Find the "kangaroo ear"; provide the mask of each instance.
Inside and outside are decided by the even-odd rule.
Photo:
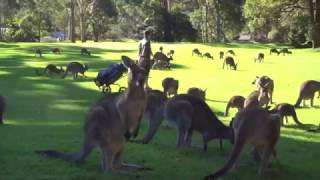
[[[133,63],[134,64],[133,60],[126,56],[121,56],[121,58],[125,67],[129,68],[132,67]]]

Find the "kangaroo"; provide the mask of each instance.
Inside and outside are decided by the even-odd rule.
[[[202,89],[195,87],[190,88],[188,89],[187,94],[192,95],[193,95],[200,98],[205,101],[206,97],[206,90],[202,90]]]
[[[233,96],[228,102],[224,115],[227,116],[228,116],[229,112],[229,110],[231,107],[236,108],[238,108],[238,111],[242,110],[244,106],[245,98],[242,96]]]
[[[313,107],[313,103],[314,97],[316,92],[320,91],[320,82],[318,81],[312,80],[308,80],[304,82],[303,82],[300,88],[299,96],[298,99],[295,104],[295,107],[299,107],[302,100],[304,100],[303,103],[305,107],[305,100],[310,100],[311,107]]]
[[[227,53],[233,56],[236,56],[235,52],[232,50],[228,50]]]
[[[200,52],[198,48],[194,48],[196,49],[193,49],[192,54],[192,56],[195,54],[198,56],[202,57],[202,53]]]
[[[208,59],[212,59],[213,60],[214,59],[212,55],[210,53],[206,52],[207,53],[203,54],[203,57],[206,57]]]
[[[254,91],[251,93],[249,95],[245,100],[244,103],[244,108],[254,108],[261,107],[265,106],[265,108],[268,108],[268,104],[270,100],[269,96],[268,95],[268,90],[265,88],[259,90]]]
[[[98,100],[96,104],[91,107],[86,116],[86,120],[84,126],[84,142],[80,151],[75,153],[68,153],[52,150],[44,150],[36,151],[36,153],[50,157],[63,159],[69,161],[82,161],[86,159],[93,149],[93,148],[98,147],[101,153],[101,166],[104,172],[111,172],[109,171],[128,174],[120,169],[128,167],[143,169],[143,167],[139,165],[129,164],[124,164],[122,161],[122,155],[124,150],[124,146],[127,140],[138,135],[140,124],[147,100],[146,93],[144,89],[144,83],[146,79],[145,71],[139,67],[129,58],[125,56],[122,56],[122,60],[124,64],[128,69],[128,89],[121,93],[115,93],[108,96],[105,96]]]
[[[178,131],[177,140],[177,145],[178,147],[191,145],[192,135],[193,130],[197,131],[202,134],[203,142],[203,151],[207,152],[207,144],[209,140],[217,138],[220,139],[220,148],[222,148],[222,139],[228,139],[232,143],[233,136],[232,131],[229,127],[225,126],[222,122],[218,120],[217,116],[215,114],[205,102],[199,98],[192,95],[184,94],[180,94],[168,100],[165,106],[164,111],[164,116],[169,122],[173,122],[176,126]]]
[[[164,69],[170,69],[170,61],[174,60],[173,59],[172,56],[168,57],[163,53],[161,52],[156,52],[153,57],[153,63],[154,61],[152,68],[157,69],[155,68]]]
[[[82,48],[80,52],[82,56],[83,55],[86,55],[91,56],[91,52],[86,48]]]
[[[55,54],[61,54],[61,49],[59,48],[54,48],[53,50],[52,48],[52,52]]]
[[[0,125],[3,124],[4,124],[3,119],[4,114],[6,107],[6,101],[4,97],[0,95]]]
[[[71,72],[73,76],[73,79],[77,79],[78,77],[78,73],[82,74],[83,77],[86,77],[84,73],[88,70],[88,66],[84,64],[78,63],[80,62],[72,62],[68,64],[64,75],[63,76],[64,79],[67,75],[69,71],[70,72]]]
[[[277,113],[280,114],[281,118],[281,125],[284,125],[283,119],[285,116],[286,122],[287,123],[288,123],[288,119],[287,116],[292,116],[293,119],[295,123],[299,126],[303,126],[303,125],[298,119],[294,106],[290,104],[286,103],[281,103],[274,106],[276,107],[269,112],[273,113]]]
[[[238,62],[236,65],[233,58],[234,57],[228,56],[224,61],[223,66],[223,70],[226,64],[227,68],[229,65],[230,70],[232,67],[234,70],[238,70],[237,69]]]
[[[274,86],[274,82],[270,77],[266,76],[260,76],[262,77],[256,76],[256,78],[252,83],[252,84],[256,84],[257,88],[257,90],[259,90],[263,88],[267,88],[269,97],[270,97],[270,102],[272,105],[273,101],[273,96]]]
[[[57,75],[63,75],[65,71],[64,71],[62,67],[60,65],[60,70],[59,67],[58,69],[56,65],[52,64],[49,64],[44,68],[42,74],[37,68],[35,71],[37,75],[50,75],[48,76]]]
[[[277,48],[274,48],[270,49],[270,55],[272,55],[274,53],[278,55],[281,53],[281,52],[276,49]]]
[[[173,78],[169,77],[165,78],[162,82],[162,86],[167,97],[170,97],[170,95],[175,95],[173,96],[177,95],[178,90],[179,86],[179,81]]]
[[[257,57],[254,58],[254,62],[259,61],[261,63],[263,60],[264,62],[264,53],[258,53]]]
[[[174,50],[170,50],[167,54],[168,57],[172,56],[171,57],[174,55],[175,51]]]
[[[246,144],[251,144],[254,148],[258,155],[261,160],[262,158],[261,165],[259,170],[259,174],[262,174],[268,164],[271,155],[273,155],[276,159],[279,162],[276,156],[276,145],[280,135],[280,115],[273,115],[269,114],[267,110],[259,108],[254,108],[252,109],[246,109],[238,113],[235,118],[232,124],[233,129],[235,138],[235,143],[231,154],[229,159],[223,168],[222,168],[212,175],[207,176],[203,179],[210,180],[214,180],[226,175],[231,168],[235,165],[236,166],[242,152]]]
[[[39,57],[42,57],[42,53],[43,54],[41,49],[37,48],[35,51],[35,55],[36,57],[38,53]]]
[[[288,54],[292,54],[291,50],[290,52],[288,48],[282,48],[279,53],[279,54],[282,53],[284,54],[282,55]]]
[[[225,52],[221,51],[219,53],[220,60],[222,60],[224,57],[224,53]]]

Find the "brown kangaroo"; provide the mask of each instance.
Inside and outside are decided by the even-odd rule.
[[[71,71],[73,78],[73,79],[77,79],[78,77],[78,73],[82,74],[83,77],[87,77],[83,74],[88,70],[88,65],[79,63],[80,62],[72,62],[68,64],[64,75],[63,76],[64,79],[67,75],[69,71],[70,73]]]
[[[229,66],[230,69],[233,68],[233,70],[237,70],[237,68],[238,62],[236,65],[234,60],[233,57],[229,56],[228,55],[224,61],[223,66],[223,70],[226,64],[227,68]]]
[[[95,147],[99,147],[101,154],[101,166],[104,171],[107,172],[113,171],[121,173],[128,173],[120,169],[126,167],[143,168],[142,166],[131,164],[123,164],[122,159],[122,155],[126,141],[130,139],[130,137],[135,137],[138,135],[140,123],[146,106],[147,98],[144,87],[144,83],[146,79],[146,75],[145,71],[136,65],[132,60],[125,56],[122,56],[122,60],[124,64],[128,69],[128,89],[121,93],[116,93],[103,97],[94,105],[90,109],[87,114],[84,129],[84,142],[80,152],[72,153],[68,153],[52,150],[35,151],[38,153],[51,157],[58,158],[70,161],[84,161],[86,158]]]
[[[276,107],[269,112],[273,113],[277,113],[280,114],[281,118],[281,125],[285,124],[284,123],[283,120],[284,116],[286,120],[286,123],[288,123],[288,119],[287,116],[292,116],[293,119],[295,123],[299,126],[303,126],[303,125],[298,119],[294,106],[290,104],[286,103],[281,103],[274,106]]]
[[[0,125],[3,124],[4,124],[3,120],[4,112],[5,114],[6,105],[6,101],[4,97],[0,95]]]
[[[164,110],[164,114],[166,121],[173,122],[176,126],[178,131],[177,140],[177,147],[186,146],[190,146],[192,139],[192,134],[193,130],[197,131],[202,134],[203,142],[203,150],[207,152],[207,144],[209,140],[217,138],[220,140],[220,148],[222,148],[222,139],[228,139],[232,143],[233,137],[232,130],[221,122],[207,104],[201,99],[192,95],[184,94],[180,94],[168,100],[165,106]]]
[[[192,95],[193,95],[202,99],[203,100],[207,99],[206,98],[206,90],[203,90],[199,88],[196,87],[192,87],[188,89],[187,94]]]
[[[311,107],[313,106],[313,102],[315,93],[318,91],[320,91],[320,82],[318,81],[313,80],[310,80],[303,82],[300,88],[299,96],[297,102],[295,103],[295,107],[299,107],[302,100],[304,100],[303,103],[305,107],[305,100],[310,100]]]
[[[226,107],[226,109],[224,115],[227,116],[228,116],[229,110],[231,108],[237,108],[239,112],[241,110],[242,110],[244,106],[245,98],[242,96],[233,96],[229,101]]]
[[[264,88],[259,90],[254,91],[251,93],[249,95],[245,100],[244,104],[244,108],[254,108],[261,107],[265,106],[265,108],[268,108],[268,104],[270,100],[269,95],[268,97],[268,92],[267,88]]]
[[[256,78],[252,83],[252,84],[256,84],[257,89],[258,91],[263,88],[267,88],[270,99],[270,102],[272,105],[273,101],[273,96],[274,86],[274,82],[270,77],[266,76],[256,76]]]
[[[170,95],[175,95],[173,96],[177,95],[178,90],[179,86],[179,81],[171,77],[169,77],[165,78],[162,82],[162,86],[167,97],[170,97]]]
[[[267,166],[270,156],[273,155],[276,159],[276,152],[275,147],[280,135],[280,115],[274,115],[270,114],[267,110],[259,108],[254,108],[252,109],[245,109],[237,114],[232,124],[233,130],[234,130],[235,142],[232,152],[228,161],[225,166],[212,175],[207,176],[203,179],[212,180],[217,179],[227,174],[230,169],[235,165],[236,166],[239,160],[241,154],[246,144],[250,144],[254,147],[255,151],[259,157],[262,160],[259,172],[261,175]]]
[[[50,75],[48,76],[57,75],[63,75],[65,71],[64,71],[62,67],[60,65],[60,70],[59,67],[58,69],[56,65],[52,64],[49,64],[44,68],[42,73],[38,71],[40,70],[36,69],[35,72],[38,75]]]

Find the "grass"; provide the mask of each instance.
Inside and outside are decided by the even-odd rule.
[[[34,150],[45,149],[59,149],[67,151],[75,151],[80,148],[83,136],[82,127],[85,114],[89,107],[102,95],[92,81],[100,69],[105,68],[112,63],[119,61],[122,54],[137,60],[137,42],[105,42],[100,43],[73,44],[65,43],[0,43],[0,93],[7,98],[8,104],[5,120],[6,125],[0,127],[0,178],[5,180],[18,179],[32,180],[39,179],[131,179],[127,177],[103,173],[100,168],[100,157],[97,151],[91,154],[85,163],[81,164],[73,163],[41,157],[33,153]],[[217,114],[221,115],[230,97],[234,95],[246,96],[256,88],[251,83],[256,75],[267,75],[275,79],[275,86],[274,99],[276,103],[286,102],[295,103],[301,83],[310,79],[320,80],[319,65],[320,53],[309,49],[303,50],[293,49],[293,55],[285,56],[268,55],[268,50],[275,44],[234,43],[228,44],[152,43],[153,51],[157,50],[160,46],[164,46],[165,51],[175,50],[173,70],[167,71],[155,70],[151,72],[150,85],[156,89],[162,89],[161,80],[166,77],[173,77],[179,80],[179,93],[185,93],[189,87],[200,87],[207,90],[207,102]],[[128,143],[125,148],[124,159],[129,162],[140,163],[153,168],[154,171],[138,172],[142,179],[200,179],[204,176],[214,172],[224,165],[228,158],[232,147],[227,143],[221,151],[216,141],[209,142],[208,153],[203,153],[200,148],[180,149],[175,148],[176,130],[162,127],[149,145],[144,145]],[[239,169],[233,171],[227,175],[225,179],[320,179],[319,164],[320,135],[296,128],[291,119],[290,126],[282,128],[281,135],[277,148],[282,167],[279,171],[273,162],[270,171],[263,177],[258,176],[258,166],[252,159],[247,149],[242,156]],[[49,63],[64,66],[72,61],[78,61],[89,65],[88,79],[74,80],[69,76],[67,79],[51,78],[35,75],[34,69],[44,67]],[[303,123],[318,125],[320,113],[320,101],[315,99],[316,108],[303,108],[297,110],[298,116]],[[222,70],[222,61],[218,60],[218,54],[220,50],[226,51],[231,48],[238,54],[235,59],[238,63],[238,71]],[[215,60],[211,61],[191,56],[191,50],[196,47],[213,55]],[[264,63],[253,63],[253,57],[259,52],[264,52],[266,56]],[[37,46],[46,50],[43,58],[34,57],[33,51]],[[89,47],[92,52],[93,56],[79,56],[81,47]],[[62,55],[55,55],[48,51],[54,47],[60,47],[63,51]],[[195,132],[193,142],[197,147],[202,145],[200,136]],[[235,112],[234,108],[228,118],[219,116],[220,120],[227,124]],[[143,137],[147,129],[147,122],[143,123],[139,138]],[[121,78],[118,83],[126,85],[127,78]],[[114,85],[113,90],[118,90]]]

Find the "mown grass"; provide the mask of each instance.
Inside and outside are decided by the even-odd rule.
[[[137,42],[106,42],[101,43],[72,44],[66,43],[0,43],[0,93],[7,98],[8,104],[5,120],[6,125],[0,127],[0,179],[31,179],[135,179],[135,178],[103,173],[100,168],[100,157],[97,151],[91,154],[85,163],[79,164],[45,158],[34,154],[33,150],[46,149],[59,149],[67,151],[77,151],[82,143],[82,127],[85,114],[89,107],[102,95],[92,81],[100,69],[105,68],[112,63],[119,61],[122,54],[137,60]],[[229,122],[235,111],[228,117],[221,116],[230,97],[234,95],[241,95],[246,96],[256,88],[251,83],[257,75],[267,75],[275,79],[275,86],[274,99],[276,103],[286,102],[295,103],[300,85],[303,81],[311,79],[320,80],[319,68],[320,64],[320,53],[309,49],[303,50],[293,49],[293,55],[287,56],[269,55],[268,51],[274,44],[235,43],[227,44],[208,44],[176,43],[165,44],[161,43],[152,43],[153,51],[157,50],[160,46],[164,46],[165,51],[175,50],[173,70],[167,71],[152,70],[150,77],[151,88],[161,89],[161,80],[166,77],[173,77],[179,80],[179,93],[185,93],[189,87],[199,87],[207,90],[207,102],[225,123]],[[144,145],[128,143],[125,148],[124,159],[129,162],[139,163],[155,169],[152,171],[136,172],[141,175],[141,179],[200,179],[204,176],[214,172],[224,165],[228,158],[232,147],[227,143],[221,151],[216,140],[209,143],[209,151],[204,154],[200,148],[180,149],[175,148],[176,130],[163,127],[159,131],[153,141],[148,145]],[[258,166],[252,159],[248,151],[243,152],[239,169],[233,171],[224,179],[320,179],[319,168],[319,161],[320,137],[319,133],[314,133],[299,129],[290,120],[290,126],[282,128],[281,136],[277,149],[282,166],[279,170],[274,162],[271,166],[271,170],[263,177],[258,176]],[[34,69],[44,67],[49,63],[64,66],[73,60],[88,64],[90,68],[87,79],[74,80],[70,77],[64,79],[36,76]],[[320,101],[315,99],[316,108],[305,108],[297,110],[298,116],[303,123],[308,124],[319,125]],[[238,71],[222,70],[222,62],[218,58],[218,51],[232,49],[238,54],[235,59],[239,64]],[[211,61],[191,56],[191,50],[196,47],[205,52],[209,52],[214,55],[215,60]],[[266,56],[264,63],[253,63],[253,57],[259,52],[264,52]],[[92,52],[93,57],[80,56],[80,47],[89,47]],[[46,50],[43,58],[34,57],[34,50],[37,46]],[[195,132],[193,142],[197,147],[202,145],[200,136]],[[61,55],[54,55],[49,50],[54,47],[60,47],[63,51]],[[146,121],[142,126],[139,138],[143,137],[147,127]],[[117,83],[126,85],[127,78],[122,78]],[[113,86],[114,92],[118,88]]]

